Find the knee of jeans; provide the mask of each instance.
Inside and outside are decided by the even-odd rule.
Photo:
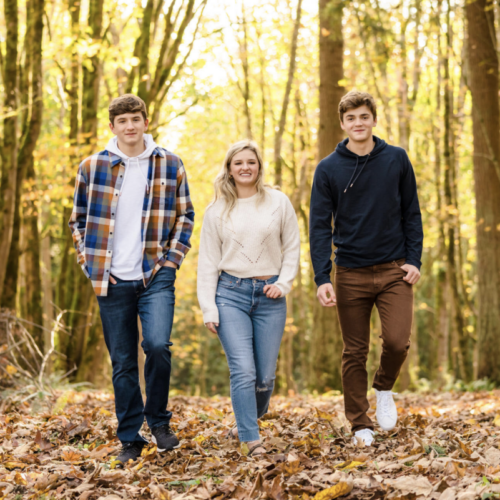
[[[150,344],[144,343],[143,344],[144,351],[147,356],[163,356],[164,354],[171,355],[171,352],[169,348],[172,344],[171,342],[154,342]]]
[[[233,382],[240,383],[244,383],[247,385],[254,385],[256,381],[256,374],[254,366],[250,364],[239,364],[241,365],[234,366],[230,368],[230,376],[233,380]]]
[[[273,376],[271,377],[261,379],[263,380],[258,380],[256,386],[256,391],[257,393],[261,392],[265,392],[272,391],[274,387],[274,385],[275,377]]]

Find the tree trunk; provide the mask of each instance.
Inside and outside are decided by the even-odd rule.
[[[97,137],[97,114],[99,98],[99,89],[101,77],[101,63],[99,55],[99,49],[97,52],[89,57],[87,64],[83,65],[83,86],[82,109],[82,131],[86,144],[92,145],[95,144]],[[88,19],[88,25],[93,44],[97,45],[101,43],[101,37],[103,14],[103,0],[90,0]]]
[[[344,79],[343,62],[344,46],[342,32],[342,6],[335,0],[319,0],[320,20],[319,51],[320,63],[320,75],[319,96],[320,110],[318,140],[320,161],[334,151],[336,146],[343,138],[343,130],[341,129],[338,112],[338,105],[346,89],[340,83]]]
[[[466,13],[468,25],[469,84],[472,96],[472,105],[474,148],[474,170],[476,201],[478,291],[478,319],[477,330],[479,356],[478,377],[487,377],[496,383],[500,383],[500,293],[500,169],[499,165],[500,151],[500,142],[499,138],[500,118],[498,95],[499,87],[498,66],[493,11],[490,3],[485,0],[477,0],[466,3]]]
[[[462,381],[470,382],[472,376],[472,368],[468,336],[465,328],[463,314],[463,302],[460,296],[457,275],[457,270],[455,237],[456,219],[454,213],[454,207],[452,191],[453,173],[455,165],[451,116],[453,112],[453,95],[449,56],[452,49],[451,43],[452,37],[450,19],[450,0],[447,3],[446,18],[447,26],[445,56],[443,61],[444,67],[445,92],[444,99],[444,158],[445,162],[444,177],[444,190],[447,215],[448,238],[447,245],[447,269],[449,286],[453,303],[453,319],[459,347],[458,357]]]
[[[16,90],[18,85],[18,70],[17,66],[18,54],[18,5],[17,0],[4,0],[4,11],[6,30],[6,46],[5,59],[3,67],[4,109],[6,116],[3,121],[3,147],[1,148],[2,166],[0,192],[0,302],[1,300],[13,230],[15,210],[15,200],[17,173],[17,133],[18,127]]]
[[[275,181],[276,185],[281,186],[282,182],[282,163],[281,152],[283,136],[286,124],[286,120],[292,85],[295,73],[297,48],[298,42],[298,35],[300,27],[300,22],[302,10],[302,0],[298,0],[296,15],[290,49],[290,60],[287,81],[281,109],[280,118],[275,136],[274,147]]]
[[[242,3],[242,17],[243,37],[243,41],[240,41],[239,48],[240,58],[242,62],[242,66],[244,77],[243,97],[246,120],[246,135],[248,139],[253,139],[251,114],[250,107],[250,102],[251,98],[250,93],[249,70],[248,49],[248,32],[246,16],[244,7],[244,3]]]
[[[42,97],[42,47],[44,0],[32,0],[28,2],[26,19],[27,31],[25,37],[25,47],[26,57],[23,72],[23,80],[22,91],[25,101],[26,111],[23,126],[23,132],[17,162],[17,172],[14,226],[9,256],[7,273],[4,288],[5,295],[2,301],[6,307],[14,309],[17,290],[19,259],[21,251],[19,247],[20,227],[22,222],[21,211],[21,197],[23,189],[24,178],[27,171],[33,168],[34,159],[33,154],[41,129],[43,104]],[[33,306],[41,309],[41,303]]]
[[[339,83],[343,78],[343,62],[342,9],[341,4],[335,1],[319,0],[320,22],[319,47],[320,55],[320,80],[319,93],[320,111],[318,139],[318,148],[319,159],[328,156],[342,139],[343,135],[338,116],[338,104],[344,92],[343,88]],[[311,341],[311,354],[312,388],[320,390],[341,388],[341,366],[342,338],[336,308],[324,308],[315,299],[313,314],[313,337]],[[334,278],[334,270],[332,270],[332,282]]]

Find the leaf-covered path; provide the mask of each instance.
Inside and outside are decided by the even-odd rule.
[[[392,433],[378,432],[375,446],[364,448],[353,445],[342,411],[342,400],[339,396],[273,398],[270,412],[260,423],[269,454],[263,458],[246,458],[236,442],[225,437],[234,422],[229,400],[225,398],[172,397],[170,407],[174,414],[172,425],[181,440],[180,449],[159,456],[153,443],[146,448],[140,461],[123,469],[118,468],[113,460],[120,446],[113,433],[116,425],[112,395],[93,392],[60,392],[48,406],[34,408],[27,402],[4,402],[0,422],[0,499],[46,499],[57,498],[91,500],[150,499],[322,499],[413,499],[468,500],[500,497],[500,390],[489,393],[444,393],[430,396],[409,394],[398,396],[399,418],[398,427]],[[143,434],[150,436],[146,426]]]

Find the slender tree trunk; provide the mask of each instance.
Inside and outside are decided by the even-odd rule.
[[[6,46],[5,59],[3,67],[4,109],[6,116],[3,121],[3,147],[1,148],[2,166],[0,192],[0,302],[1,300],[12,236],[15,212],[15,200],[17,173],[17,153],[18,149],[17,136],[18,127],[16,90],[18,85],[18,70],[17,66],[18,54],[18,5],[17,0],[4,0],[4,11],[6,30]]]
[[[244,7],[244,3],[242,3],[242,16],[243,38],[239,45],[240,58],[242,62],[242,66],[244,77],[244,84],[243,93],[244,105],[246,120],[246,135],[248,139],[253,139],[252,126],[251,109],[250,111],[251,101],[249,73],[248,34],[248,30],[245,10]]]
[[[446,14],[447,29],[445,54],[443,62],[444,66],[445,93],[444,100],[444,158],[445,162],[444,179],[444,191],[447,210],[447,225],[448,229],[447,250],[447,270],[449,287],[451,292],[453,319],[459,347],[458,359],[462,379],[468,382],[472,377],[472,369],[468,338],[464,323],[463,312],[463,304],[459,292],[457,272],[455,236],[456,221],[453,208],[452,179],[455,161],[454,157],[452,124],[453,102],[453,95],[449,56],[452,49],[451,44],[452,38],[450,20],[450,4],[448,0]]]
[[[337,144],[343,137],[343,132],[340,125],[338,111],[338,104],[346,89],[340,83],[344,79],[343,62],[344,46],[342,32],[342,9],[341,4],[335,0],[320,0],[319,4],[320,16],[319,54],[320,60],[320,80],[319,93],[320,111],[318,139],[320,161],[334,151]]]
[[[296,57],[302,9],[302,0],[298,0],[293,32],[290,50],[290,60],[287,81],[277,130],[275,135],[274,146],[275,181],[276,185],[281,186],[282,182],[282,161],[281,152],[283,136],[286,124],[286,120],[292,85],[295,73],[296,63]]]
[[[439,384],[444,384],[448,368],[449,326],[446,295],[447,287],[445,230],[444,222],[445,218],[442,199],[441,138],[440,132],[441,128],[433,122],[433,137],[435,157],[435,169],[436,211],[438,218],[438,248],[436,257],[437,265],[434,292],[434,328],[436,339],[437,354],[436,359],[436,371],[435,375]],[[440,24],[442,0],[439,0],[438,5],[437,23],[438,35],[438,52],[436,98],[436,115],[441,118],[442,108],[442,99],[441,95],[442,85],[442,59]]]
[[[335,1],[319,0],[320,23],[319,47],[320,55],[320,85],[319,89],[320,119],[318,138],[318,153],[320,160],[333,152],[336,146],[342,139],[343,135],[338,116],[338,104],[344,91],[339,83],[343,78],[343,61],[342,10],[341,4]],[[315,299],[313,313],[313,337],[311,341],[311,354],[312,388],[319,390],[332,389],[338,389],[342,388],[341,375],[342,338],[336,308],[324,308]],[[334,271],[332,271],[332,283],[334,279]]]
[[[87,64],[83,65],[83,85],[82,108],[82,131],[86,143],[90,145],[95,144],[97,136],[97,114],[99,98],[99,91],[101,76],[101,64],[99,52],[98,51],[88,59]],[[88,25],[92,43],[97,45],[102,42],[101,38],[103,14],[103,0],[90,0],[89,6]]]
[[[66,91],[69,97],[69,122],[70,128],[68,137],[70,144],[70,167],[72,171],[70,178],[69,185],[73,188],[75,184],[76,170],[79,161],[78,154],[79,110],[79,87],[80,67],[77,47],[79,35],[80,12],[81,4],[80,0],[70,0],[69,5],[69,9],[71,17],[71,32],[72,40],[70,86]],[[68,204],[63,210],[61,225],[61,235],[64,242],[62,246],[56,292],[56,303],[59,308],[63,310],[69,308],[70,301],[70,297],[67,291],[69,269],[75,269],[75,266],[70,267],[70,259],[75,256],[69,254],[73,248],[72,236],[68,224],[72,208],[73,200],[71,196],[68,200]]]
[[[478,328],[479,356],[478,377],[487,377],[496,383],[500,382],[500,297],[500,198],[500,142],[499,138],[500,116],[498,96],[499,88],[497,45],[494,35],[494,13],[488,0],[476,0],[466,3],[466,12],[468,27],[469,81],[472,97],[473,132],[474,140],[474,172],[476,197],[478,296]]]
[[[144,100],[147,106],[149,104],[149,90],[151,86],[149,68],[149,54],[151,34],[151,23],[154,5],[154,0],[148,0],[143,12],[142,24],[141,28],[139,72],[140,78],[138,88],[138,96]]]
[[[21,252],[19,247],[20,227],[22,222],[21,211],[21,199],[25,174],[28,170],[32,169],[34,161],[33,154],[41,129],[43,104],[42,97],[42,47],[44,0],[29,0],[27,7],[27,31],[25,37],[25,64],[23,72],[23,92],[26,110],[23,126],[23,132],[17,162],[17,171],[14,228],[9,255],[8,266],[4,289],[5,296],[2,301],[6,307],[14,309],[17,290],[19,258]],[[41,304],[33,304],[34,309],[41,309]],[[36,300],[39,294],[34,295],[27,300]],[[27,248],[28,253],[31,248]],[[35,319],[39,319],[38,314]]]

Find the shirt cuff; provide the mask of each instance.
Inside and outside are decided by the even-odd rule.
[[[219,312],[217,308],[216,309],[210,310],[203,313],[203,319],[205,324],[210,323],[214,323],[219,324]]]
[[[185,257],[185,255],[177,250],[171,249],[167,252],[166,259],[166,260],[170,261],[176,264],[178,264],[177,265],[179,269]]]
[[[331,280],[330,276],[326,275],[320,275],[315,277],[315,282],[318,288],[324,284],[330,283],[331,285]]]

